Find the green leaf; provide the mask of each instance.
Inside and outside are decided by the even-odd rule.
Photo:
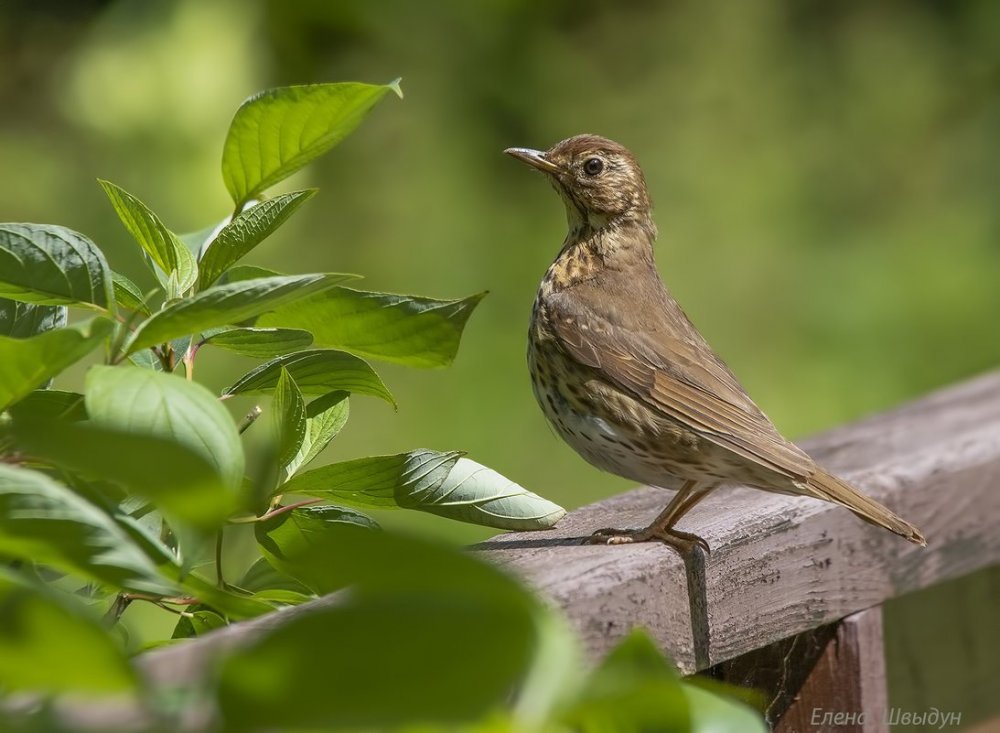
[[[39,389],[32,392],[8,409],[11,415],[15,420],[33,419],[60,420],[75,422],[87,419],[83,395],[79,393],[59,390]]]
[[[87,476],[77,473],[59,470],[54,466],[38,467],[66,486],[70,488],[77,494],[93,504],[106,509],[114,507],[114,514],[127,514],[131,511],[143,511],[131,502],[143,501],[143,507],[149,507],[149,503],[134,497],[129,497],[126,491],[119,485],[105,480],[101,477]],[[12,443],[14,439],[13,428],[7,431]],[[160,525],[156,524],[156,531],[160,530]],[[145,520],[146,514],[140,514]]]
[[[307,590],[304,592],[298,592],[289,590],[274,589],[256,592],[250,597],[258,601],[274,603],[283,606],[290,606],[299,605],[308,601],[315,600],[316,596]]]
[[[606,680],[614,685],[632,680],[663,679],[679,683],[680,679],[678,672],[671,663],[663,654],[645,629],[638,628],[633,630],[609,652],[593,674],[593,681],[600,682]]]
[[[469,724],[501,708],[530,668],[540,632],[538,621],[546,611],[518,583],[495,568],[456,549],[442,547],[423,541],[345,525],[332,532],[328,560],[331,587],[351,586],[351,592],[307,614],[290,615],[279,628],[273,628],[223,660],[220,671],[218,701],[225,724],[231,729],[304,727],[385,730],[413,723]],[[320,659],[337,659],[318,676],[315,664]],[[470,654],[490,662],[469,667]],[[390,663],[378,650],[382,649],[392,649]],[[429,673],[428,660],[433,660],[433,673]]]
[[[534,530],[552,527],[566,512],[562,508],[530,492],[480,464],[460,457],[458,452],[441,453],[428,450],[417,450],[408,453],[372,457],[331,464],[295,476],[282,486],[282,493],[297,493],[326,498],[352,506],[365,507],[415,509],[463,521],[502,529]]]
[[[224,391],[223,395],[263,393],[272,391],[276,386],[281,368],[285,369],[292,375],[303,394],[324,394],[334,391],[343,391],[379,397],[395,405],[393,397],[375,371],[363,360],[350,354],[333,350],[306,350],[273,359],[249,372]]]
[[[531,668],[521,684],[512,706],[512,715],[519,725],[511,730],[548,730],[553,727],[551,723],[557,711],[561,710],[582,686],[588,670],[575,633],[564,616],[549,606],[549,612],[539,619],[539,638]]]
[[[407,453],[361,458],[330,464],[302,473],[282,485],[282,493],[295,493],[325,498],[352,506],[375,508],[396,508],[411,502],[409,497],[432,491],[443,483],[461,456],[460,452],[439,453],[427,450],[418,450]]]
[[[141,433],[142,425],[130,433],[90,424],[36,420],[15,420],[13,432],[19,446],[31,455],[63,467],[121,485],[132,494],[153,500],[167,518],[188,523],[204,531],[217,529],[236,508],[237,498],[231,486],[227,486],[214,463],[202,453],[178,441],[176,435],[169,438]]]
[[[36,305],[0,298],[0,335],[15,338],[28,338],[50,330],[67,326],[68,310],[65,306],[56,306]]]
[[[149,308],[145,301],[145,296],[131,280],[125,276],[116,272],[112,272],[114,295],[118,305],[126,309],[136,311],[140,313],[148,315],[150,312]]]
[[[349,392],[337,391],[316,399],[309,403],[306,409],[306,429],[300,449],[286,467],[287,478],[293,476],[299,469],[312,461],[340,431],[346,423],[349,415]]]
[[[369,292],[338,287],[285,306],[261,317],[256,325],[302,328],[313,332],[316,345],[342,349],[364,356],[415,367],[443,367],[451,364],[456,355],[463,329],[473,310],[487,293],[481,293],[457,300],[438,300],[413,296]]]
[[[174,302],[139,325],[127,346],[128,353],[182,336],[203,331],[209,328],[242,322],[276,307],[330,287],[354,276],[338,274],[310,274],[308,275],[275,277],[255,279],[215,286],[190,297]]]
[[[206,336],[203,343],[219,347],[245,356],[269,358],[304,349],[312,344],[313,336],[307,331],[296,329],[274,328],[253,328],[238,328],[224,329]]]
[[[99,317],[70,327],[51,330],[30,338],[18,339],[0,336],[0,410],[17,401],[92,351],[112,331],[112,321]]]
[[[575,703],[560,716],[567,727],[587,733],[602,733],[609,730],[690,730],[690,718],[687,700],[677,674],[642,629],[636,629],[616,647],[591,674]]]
[[[153,262],[167,275],[176,274],[176,292],[186,291],[196,282],[198,275],[198,267],[193,254],[161,221],[143,202],[109,181],[98,179],[101,185],[124,226]]]
[[[21,577],[6,568],[0,568],[0,685],[6,693],[17,691],[51,694],[68,693],[99,695],[129,691],[136,687],[136,677],[123,651],[88,607],[74,597]]]
[[[248,200],[302,167],[334,146],[356,128],[366,114],[390,89],[401,95],[397,81],[389,85],[373,85],[357,83],[339,83],[281,87],[260,92],[244,101],[235,114],[226,137],[222,161],[222,172],[225,183],[238,209]]]
[[[308,588],[292,577],[278,570],[263,557],[259,557],[247,570],[237,584],[239,588],[256,593],[268,591],[288,591],[302,594],[309,593]]]
[[[93,242],[81,234],[63,227],[52,225],[0,223],[0,296],[31,303],[50,305],[88,303],[104,308],[110,307],[113,302],[110,271],[103,255]]]
[[[171,594],[176,588],[160,575],[156,565],[110,516],[69,489],[41,473],[0,463],[0,553],[30,562],[35,562],[119,588],[148,593]]]
[[[211,392],[201,385],[177,376],[129,366],[94,366],[88,373],[86,379],[86,407],[92,422],[100,427],[174,441],[198,454],[213,466],[225,485],[234,493],[241,490],[244,471],[244,456],[239,436],[232,418]]]
[[[227,623],[223,617],[213,611],[205,610],[195,610],[180,618],[171,637],[173,639],[181,639],[199,636],[209,631],[225,627]]]
[[[217,234],[202,256],[200,263],[199,287],[204,288],[212,284],[224,272],[242,258],[286,221],[302,204],[316,193],[316,188],[282,194],[256,204],[239,214]]]
[[[136,366],[146,369],[156,371],[163,371],[163,366],[160,360],[151,350],[147,348],[128,355],[128,361]]]
[[[359,512],[334,506],[312,506],[285,512],[270,520],[255,523],[255,534],[260,550],[269,563],[279,570],[297,579],[317,594],[329,593],[341,587],[330,582],[331,552],[335,552],[340,544],[335,534],[345,523],[377,531],[380,527],[372,518]]]
[[[252,618],[266,614],[285,604],[281,602],[276,603],[263,599],[258,599],[235,593],[226,589],[219,588],[214,582],[210,582],[192,573],[184,577],[181,582],[183,588],[206,605],[210,606],[232,619]]]
[[[748,706],[735,699],[714,693],[692,684],[683,684],[682,689],[687,700],[690,713],[690,733],[769,733],[770,729],[760,714]]]
[[[393,730],[414,722],[471,723],[499,707],[530,660],[531,623],[514,609],[489,605],[454,594],[444,597],[399,593],[394,598],[354,600],[294,616],[228,656],[221,672],[219,704],[228,730],[282,729]],[[474,675],[469,673],[468,650],[491,663],[476,666]],[[322,675],[314,672],[317,659],[335,659],[338,663],[325,666]],[[376,651],[380,649],[391,650],[391,661]],[[434,660],[432,675],[428,670],[429,660]]]
[[[220,282],[225,283],[234,283],[252,279],[268,277],[284,276],[284,274],[269,268],[253,265],[237,265],[228,269],[220,278]],[[353,278],[361,276],[352,275]]]
[[[37,305],[0,298],[0,336],[6,336],[20,339],[29,338],[45,332],[66,326],[68,322],[68,308],[64,306],[57,306]],[[52,380],[47,380],[39,386],[48,387]]]
[[[274,393],[272,405],[276,435],[277,453],[277,461],[279,468],[283,468],[294,459],[303,443],[306,431],[306,413],[305,402],[301,392],[288,371],[282,367]]]
[[[527,490],[493,470],[466,458],[460,458],[443,483],[433,490],[411,498],[419,504],[404,506],[461,521],[508,530],[540,530],[550,528],[567,513],[563,508]]]

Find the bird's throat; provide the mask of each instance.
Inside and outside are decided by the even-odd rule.
[[[556,291],[593,279],[604,271],[624,271],[639,265],[647,266],[653,262],[653,242],[655,238],[655,228],[649,218],[618,217],[609,219],[597,228],[583,221],[571,227],[560,253],[547,272],[544,283]]]

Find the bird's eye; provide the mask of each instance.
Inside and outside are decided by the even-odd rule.
[[[599,158],[593,157],[585,160],[583,167],[584,171],[587,175],[594,176],[598,175],[604,169],[604,162]]]

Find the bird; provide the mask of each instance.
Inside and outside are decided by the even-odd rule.
[[[653,541],[663,542],[684,553],[710,549],[703,537],[674,527],[681,518],[720,485],[741,484],[771,492],[817,498],[846,507],[862,519],[923,546],[927,543],[918,529],[848,483],[818,466],[811,457],[781,434],[683,312],[660,277],[653,256],[657,233],[644,175],[634,155],[626,147],[601,136],[587,134],[570,137],[544,151],[514,146],[503,152],[544,174],[564,202],[569,229],[558,255],[541,280],[532,310],[528,339],[528,362],[534,396],[555,432],[592,466],[639,483],[677,491],[651,524],[641,529],[598,529],[586,541],[614,545]]]

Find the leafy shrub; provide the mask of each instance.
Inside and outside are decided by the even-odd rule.
[[[0,634],[0,689],[53,695],[129,693],[168,721],[181,712],[143,686],[118,637],[106,631],[133,602],[151,603],[178,615],[176,641],[350,586],[350,594],[291,620],[220,660],[218,670],[179,699],[206,705],[212,719],[239,730],[271,726],[400,726],[415,722],[473,725],[593,730],[620,719],[623,702],[632,721],[690,727],[700,690],[682,684],[648,640],[633,637],[587,679],[576,675],[576,646],[555,614],[500,572],[454,550],[382,532],[364,509],[406,508],[503,529],[544,529],[559,519],[564,510],[454,451],[417,450],[306,468],[345,426],[351,396],[365,395],[396,404],[368,358],[422,368],[447,366],[454,358],[463,328],[483,294],[448,301],[347,288],[355,276],[336,273],[287,275],[239,263],[316,193],[310,189],[263,198],[264,191],[344,139],[395,85],[348,84],[278,88],[250,98],[237,110],[225,142],[221,172],[236,207],[230,218],[204,232],[177,236],[138,198],[107,180],[99,183],[159,283],[150,293],[111,269],[99,247],[80,233],[55,225],[0,223],[0,552],[8,561],[0,574],[0,626],[15,633]],[[259,407],[237,424],[224,402],[235,395],[268,395],[273,427],[264,475],[248,476],[242,434],[256,423]],[[195,380],[197,357],[205,348],[228,350],[263,362],[216,395]],[[224,534],[240,524],[253,525],[257,555],[238,579],[223,577]],[[83,393],[52,389],[51,378],[98,350],[104,361],[87,368]],[[743,720],[748,713],[723,702],[728,712]],[[70,308],[92,317],[70,323]]]

